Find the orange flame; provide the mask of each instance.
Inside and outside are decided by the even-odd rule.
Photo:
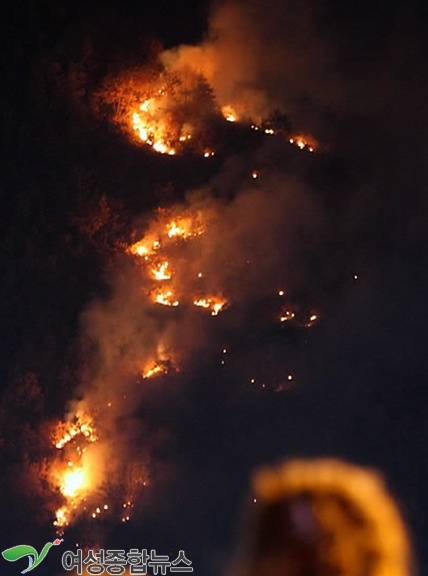
[[[49,473],[50,482],[58,488],[65,500],[65,504],[56,510],[54,525],[61,528],[68,524],[73,513],[84,498],[94,487],[94,464],[87,452],[88,446],[96,442],[98,438],[92,419],[87,414],[77,414],[72,421],[58,423],[53,439],[53,443],[61,455],[52,463]]]
[[[169,266],[169,262],[165,261],[161,263],[160,263],[154,268],[151,269],[152,274],[155,279],[159,281],[172,279],[171,278],[171,274],[168,270]]]
[[[194,300],[193,303],[195,306],[200,307],[211,310],[211,315],[215,316],[218,315],[221,310],[226,306],[227,302],[226,298],[220,297],[207,297],[205,298],[199,298]]]

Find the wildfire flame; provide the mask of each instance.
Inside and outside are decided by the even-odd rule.
[[[119,90],[112,88],[109,81],[100,95],[101,100],[114,105],[114,120],[137,142],[142,142],[160,154],[173,156],[189,149],[206,156],[203,151],[205,145],[202,128],[202,123],[216,112],[217,108],[211,90],[205,78],[199,73],[186,68],[170,72],[158,69],[150,71],[150,82],[142,69],[139,76],[128,71],[115,78],[113,82]],[[117,93],[121,94],[119,102],[117,98]]]
[[[154,278],[159,281],[163,280],[167,280],[171,279],[171,274],[168,270],[170,264],[166,261],[163,262],[158,264],[157,265],[156,267],[151,269]]]
[[[96,433],[91,418],[86,415],[76,416],[75,421],[67,423],[59,423],[54,436],[55,440],[55,446],[57,449],[61,449],[68,443],[80,434],[81,435],[90,442],[95,442],[97,439]]]
[[[189,262],[181,251],[192,242],[196,244],[196,250],[189,250],[189,254],[197,253],[198,238],[209,229],[211,215],[205,207],[203,211],[194,211],[187,208],[181,210],[159,210],[152,219],[144,236],[128,246],[125,251],[134,257],[142,277],[143,294],[151,306],[159,305],[156,312],[161,316],[171,314],[177,317],[181,314],[166,310],[159,312],[161,306],[174,308],[185,306],[191,307],[195,316],[204,314],[192,308],[201,308],[216,317],[230,304],[230,297],[222,294],[223,287],[210,283],[210,270],[201,265],[202,271],[195,267],[189,266],[192,281],[186,280],[184,289],[182,279],[186,274]],[[62,504],[55,512],[55,526],[62,528],[70,523],[76,514],[86,509],[93,519],[110,508],[108,504],[92,505],[91,500],[99,484],[97,452],[98,433],[91,415],[78,412],[70,419],[58,424],[53,440],[57,454],[49,469],[49,481],[63,498]],[[159,80],[152,86],[138,87],[128,103],[119,107],[125,109],[125,130],[136,141],[142,142],[160,154],[174,155],[195,144],[198,138],[198,133],[194,123],[184,115],[184,110],[190,111],[191,106],[181,107],[174,100],[174,90]],[[150,357],[134,361],[139,381],[158,377],[178,368],[179,353],[166,345],[163,351],[160,344]],[[302,134],[290,135],[271,123],[263,124],[252,124],[251,128],[267,135],[284,134],[290,144],[306,151],[313,152],[319,147],[314,137]],[[238,112],[230,105],[220,109],[226,122],[242,122],[245,115],[244,108],[237,102]],[[215,153],[207,141],[199,144],[198,152],[206,158],[212,157]],[[280,322],[295,321],[296,313],[288,308],[280,314]],[[304,316],[301,325],[308,327],[318,321],[318,314],[311,313]],[[124,523],[130,519],[128,508],[132,508],[132,500],[124,502],[125,515],[121,518]],[[253,170],[250,175],[254,179],[259,178],[259,170]],[[281,289],[279,296],[285,295]],[[111,409],[111,401],[106,404]],[[209,318],[201,321],[209,322]]]
[[[81,468],[77,468],[66,472],[62,478],[62,482],[61,491],[64,496],[69,497],[75,497],[78,492],[82,490],[85,485],[87,478],[83,469]]]
[[[214,208],[204,209],[158,210],[149,224],[145,234],[142,238],[126,247],[125,251],[134,257],[136,269],[141,274],[142,298],[146,298],[149,306],[177,307],[182,306],[201,308],[216,317],[232,302],[222,291],[222,287],[210,283],[210,270],[188,260],[199,251],[201,236],[217,230],[215,225],[211,228],[216,216]],[[98,469],[103,462],[97,461],[98,432],[92,416],[78,411],[72,418],[58,424],[52,439],[58,455],[52,463],[49,472],[49,482],[62,495],[63,501],[56,510],[54,525],[61,530],[71,522],[75,516],[85,511],[94,519],[109,508],[108,504],[94,503],[100,483]],[[170,343],[159,340],[153,348],[152,354],[135,361],[135,372],[139,382],[160,377],[178,369],[180,359],[180,350],[173,349]],[[281,288],[277,293],[281,300],[282,312],[279,317],[281,322],[293,321],[297,326],[310,327],[318,320],[318,315],[312,311],[301,312],[289,304],[285,307],[286,291]],[[127,522],[131,516],[127,510],[121,521]],[[258,171],[253,171],[252,176],[258,176]],[[111,401],[106,405],[111,408]],[[223,357],[221,363],[226,364]]]
[[[171,290],[161,291],[160,290],[154,293],[154,301],[159,304],[166,306],[169,306],[176,307],[179,305],[179,301],[174,299],[173,293]]]
[[[200,307],[211,310],[211,314],[216,317],[222,309],[226,306],[227,302],[226,298],[220,297],[206,297],[204,298],[199,298],[194,300],[193,303],[195,306]]]
[[[305,150],[311,153],[315,152],[319,147],[319,143],[315,139],[315,138],[309,135],[296,134],[289,138],[289,143],[297,147],[301,150]]]
[[[164,154],[175,155],[176,151],[167,138],[168,129],[164,121],[161,120],[161,116],[157,101],[163,95],[162,91],[157,98],[152,98],[144,100],[137,111],[132,112],[132,126],[141,141],[147,144],[159,153]]]
[[[221,111],[225,119],[230,122],[235,122],[238,120],[238,116],[234,110],[230,105],[229,105],[222,107]]]
[[[95,483],[93,471],[94,465],[87,452],[88,447],[99,439],[91,418],[86,414],[76,414],[73,420],[66,422],[59,422],[53,436],[53,444],[59,452],[58,458],[52,463],[49,474],[51,483],[58,488],[63,497],[65,502],[55,513],[54,525],[60,528],[68,524],[72,515],[86,495],[90,493]]]
[[[162,289],[158,288],[151,292],[152,300],[156,303],[166,306],[178,307],[180,300],[174,295],[174,291],[168,281],[174,281],[174,276],[170,262],[167,258],[167,251],[171,242],[177,242],[177,240],[188,241],[203,234],[207,228],[201,213],[193,213],[189,215],[178,215],[170,220],[166,211],[161,211],[158,217],[154,220],[145,237],[130,246],[127,250],[131,254],[142,257],[147,261],[150,278],[168,285]],[[227,305],[227,299],[222,295],[211,296],[198,294],[190,300],[194,306],[209,309],[214,317]],[[202,278],[203,274],[199,271],[197,278]],[[155,261],[151,263],[155,251],[156,253]],[[155,241],[150,239],[155,237],[160,239]],[[178,262],[174,266],[174,270],[179,266]]]

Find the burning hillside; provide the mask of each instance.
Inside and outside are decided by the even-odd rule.
[[[302,150],[313,152],[319,148],[319,142],[312,136],[293,132],[288,117],[277,109],[271,111],[264,117],[253,117],[245,111],[245,101],[232,105],[219,106],[215,92],[206,78],[197,69],[187,65],[180,68],[165,69],[159,61],[158,67],[147,67],[128,71],[114,77],[108,77],[97,94],[95,100],[98,113],[107,113],[108,118],[135,143],[143,143],[159,153],[173,156],[188,151],[207,158],[214,155],[217,147],[222,144],[217,141],[215,126],[224,121],[241,124],[265,135],[274,135],[281,136],[291,144]]]
[[[193,162],[195,156],[209,158],[218,152],[224,163],[218,175],[202,188],[187,194],[185,201],[156,209],[142,220],[136,214],[126,239],[111,238],[109,245],[118,247],[115,259],[110,264],[109,297],[95,300],[82,315],[82,346],[85,350],[80,383],[65,419],[57,424],[50,446],[55,448],[48,462],[47,480],[53,494],[52,505],[53,522],[59,532],[80,518],[96,521],[110,515],[128,522],[131,510],[150,481],[150,460],[154,442],[135,428],[135,414],[145,402],[153,382],[173,386],[203,351],[210,362],[220,354],[219,364],[226,369],[239,370],[243,385],[279,393],[295,384],[291,361],[276,342],[285,335],[305,333],[319,320],[321,308],[301,281],[299,242],[310,243],[322,217],[309,192],[282,171],[282,160],[271,162],[267,151],[261,152],[271,138],[280,143],[280,155],[288,155],[289,145],[311,154],[321,148],[314,137],[292,129],[288,116],[277,107],[255,106],[248,90],[224,96],[207,64],[183,57],[174,58],[164,52],[156,62],[105,76],[92,101],[95,113],[108,120],[136,146],[145,146],[166,158],[155,162],[179,164],[166,157],[189,153],[185,162]],[[275,366],[259,363],[255,357],[248,358],[248,350],[272,341]],[[247,141],[245,161],[237,160],[228,141],[231,133]],[[131,466],[129,457],[129,437],[136,438],[144,448]]]
[[[208,10],[203,3],[159,5],[143,3],[33,2],[9,2],[4,26],[3,177],[2,277],[3,391],[0,397],[0,444],[6,539],[33,544],[38,551],[56,530],[71,547],[132,545],[157,549],[160,554],[187,547],[200,573],[218,574],[230,549],[230,514],[242,492],[243,480],[257,463],[293,454],[326,453],[377,463],[392,477],[422,536],[425,522],[417,504],[424,496],[415,480],[425,473],[413,447],[424,440],[424,352],[420,337],[425,323],[420,253],[425,235],[423,181],[425,35],[410,34],[419,24],[411,5],[402,18],[382,9],[366,20],[356,3],[347,10],[329,3],[218,1]],[[200,10],[199,27],[191,11]]]
[[[178,374],[186,372],[193,358],[203,349],[222,350],[221,366],[233,365],[233,350],[237,350],[236,361],[246,349],[235,343],[229,352],[230,330],[249,303],[269,302],[264,314],[262,308],[248,323],[257,331],[261,322],[265,329],[275,334],[286,325],[307,331],[318,319],[318,314],[298,306],[288,287],[287,272],[278,265],[283,246],[288,252],[295,241],[293,228],[313,209],[288,185],[289,191],[285,196],[281,185],[275,184],[279,191],[273,193],[273,182],[265,174],[256,180],[245,178],[243,191],[232,201],[220,201],[195,194],[184,204],[156,210],[148,222],[133,233],[133,240],[118,253],[111,299],[94,303],[84,315],[85,337],[96,352],[78,393],[83,399],[73,402],[67,420],[58,424],[52,441],[57,451],[49,466],[48,482],[60,494],[64,503],[56,510],[54,523],[61,533],[69,523],[82,516],[94,520],[119,512],[123,521],[130,520],[129,510],[150,481],[150,466],[146,467],[145,456],[129,480],[129,465],[124,462],[122,453],[126,455],[129,430],[118,423],[126,421],[132,426],[133,414],[148,391],[148,382],[160,378],[172,386]],[[272,383],[272,390],[283,391],[291,385],[293,379],[286,359]],[[264,379],[249,362],[247,383],[264,389],[271,376]],[[284,235],[284,226],[288,220],[289,231]]]

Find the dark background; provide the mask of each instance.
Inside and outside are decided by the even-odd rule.
[[[321,95],[312,121],[332,151],[320,166],[295,166],[296,177],[311,181],[321,194],[328,217],[326,235],[331,249],[322,255],[322,266],[335,271],[338,261],[347,263],[343,276],[322,285],[326,316],[308,337],[299,335],[293,345],[276,334],[257,333],[245,344],[260,360],[286,346],[300,383],[285,394],[261,393],[237,384],[239,367],[223,372],[214,359],[196,362],[186,377],[177,377],[169,402],[158,400],[168,383],[161,384],[151,407],[170,430],[172,438],[153,456],[159,477],[167,470],[150,498],[144,514],[127,527],[106,526],[104,538],[113,547],[155,547],[160,554],[184,548],[199,574],[219,574],[233,551],[239,511],[244,501],[251,469],[286,456],[336,455],[381,469],[400,502],[415,541],[421,574],[425,573],[428,559],[425,541],[428,517],[425,503],[428,495],[426,354],[427,296],[427,69],[425,61],[427,15],[422,2],[325,2],[317,7],[318,24],[337,57],[335,74],[346,89],[330,107]],[[1,274],[0,283],[1,481],[2,549],[25,541],[40,549],[52,536],[49,518],[39,510],[44,500],[28,491],[28,445],[37,443],[40,421],[60,416],[78,380],[79,314],[91,300],[106,292],[105,270],[115,251],[115,238],[122,238],[131,219],[165,202],[181,198],[185,190],[211,180],[225,157],[206,167],[187,159],[164,158],[134,147],[90,111],[87,95],[108,72],[143,62],[154,41],[169,47],[182,43],[199,43],[208,26],[209,5],[198,2],[55,2],[41,1],[3,2],[1,10],[1,133],[0,208]],[[80,223],[101,209],[103,196],[113,213],[107,227],[89,233]],[[94,537],[90,528],[79,527],[65,535],[65,548]],[[307,92],[322,93],[322,83],[307,84]],[[16,573],[16,566],[2,566],[2,573]],[[360,280],[354,283],[347,270],[357,272]],[[382,82],[378,84],[375,63],[382,72]]]

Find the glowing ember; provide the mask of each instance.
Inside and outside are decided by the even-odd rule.
[[[295,318],[295,314],[293,311],[287,310],[281,315],[280,320],[282,322],[284,322],[289,321]]]
[[[314,313],[310,315],[305,325],[307,327],[311,327],[318,319],[318,315]]]
[[[293,135],[288,140],[291,145],[297,146],[300,150],[304,150],[313,153],[319,146],[318,142],[312,136],[308,135]]]

